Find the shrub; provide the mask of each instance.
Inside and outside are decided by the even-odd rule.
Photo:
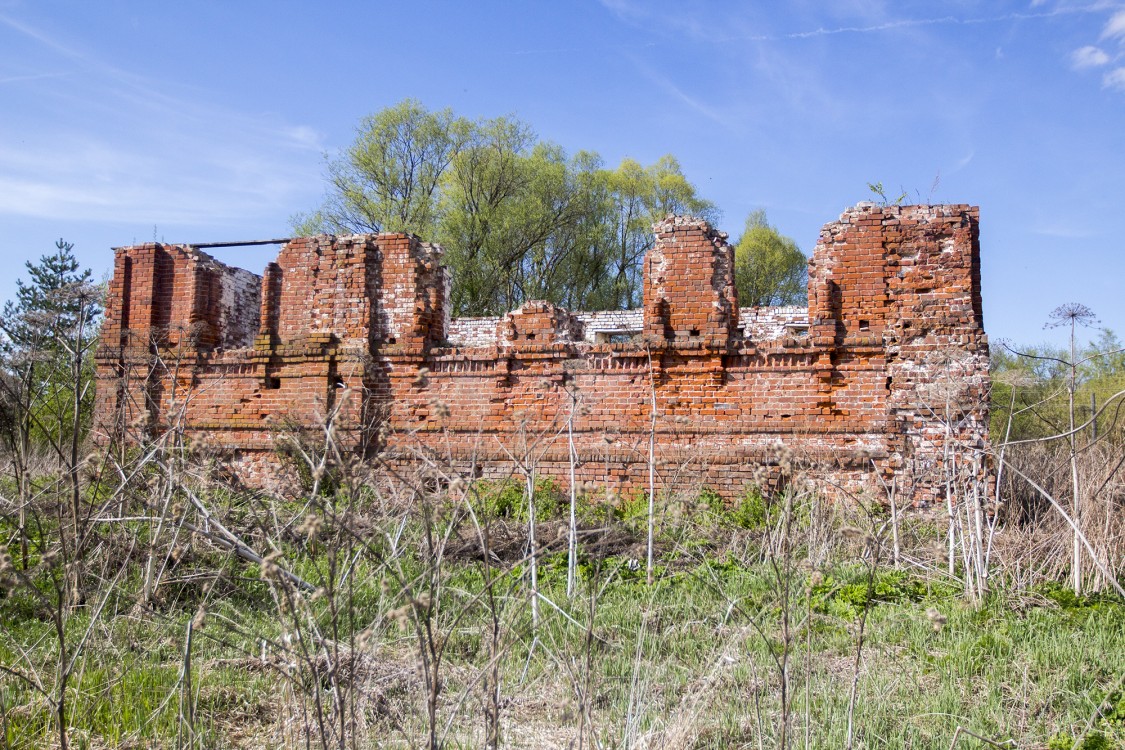
[[[762,494],[759,488],[753,488],[746,492],[726,514],[727,522],[734,527],[750,530],[760,530],[766,528],[774,523],[780,515],[781,509],[778,503],[774,502]]]
[[[525,482],[514,478],[498,481],[481,481],[476,484],[474,507],[477,512],[487,518],[501,518],[519,521],[527,521],[529,517]],[[569,506],[567,498],[550,477],[541,477],[535,480],[535,499],[536,521],[543,521],[561,517]]]
[[[890,603],[907,601],[917,602],[931,596],[942,596],[952,594],[952,588],[947,584],[928,582],[905,571],[887,570],[877,570],[873,584],[870,588],[865,572],[854,577],[844,573],[838,576],[826,575],[821,582],[812,588],[812,605],[818,612],[834,614],[850,619],[857,615],[867,604]]]

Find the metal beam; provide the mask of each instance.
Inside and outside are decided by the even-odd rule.
[[[176,245],[189,247],[198,249],[203,248],[210,248],[233,247],[286,244],[295,238],[281,238],[279,239],[272,239],[241,241],[198,243],[185,243],[163,242],[157,244],[167,245],[172,246]],[[112,250],[120,250],[130,246],[111,247]]]
[[[241,241],[220,242],[198,243],[186,243],[195,248],[209,248],[226,247],[249,246],[263,245],[284,244],[290,242],[292,238],[283,238],[281,239],[274,239]]]

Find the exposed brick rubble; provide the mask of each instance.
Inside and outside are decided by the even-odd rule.
[[[743,491],[784,442],[830,493],[877,492],[893,483],[901,497],[930,504],[945,492],[939,473],[947,444],[970,456],[987,446],[988,344],[982,326],[977,209],[969,206],[880,206],[860,204],[823,229],[810,265],[809,308],[739,308],[733,281],[733,249],[724,235],[696,218],[671,217],[655,225],[656,244],[645,260],[643,310],[576,314],[546,302],[530,302],[502,317],[449,320],[449,278],[437,247],[400,234],[303,237],[287,244],[261,278],[223,265],[190,246],[150,244],[118,249],[98,359],[97,435],[102,442],[139,428],[154,436],[171,428],[222,447],[245,481],[261,486],[277,476],[276,436],[282,428],[315,429],[329,410],[338,410],[338,433],[349,448],[407,469],[427,453],[484,477],[508,476],[533,455],[537,473],[568,481],[570,466],[565,424],[572,412],[579,482],[619,493],[645,489],[648,476],[648,439],[655,396],[657,473],[662,488],[711,487],[731,497]]]

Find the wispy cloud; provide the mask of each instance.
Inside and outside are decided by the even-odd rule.
[[[205,224],[266,215],[294,202],[314,175],[302,170],[300,160],[287,163],[269,148],[257,149],[247,140],[235,141],[229,133],[203,133],[195,136],[173,131],[156,138],[145,136],[131,144],[111,143],[99,138],[53,132],[41,137],[25,137],[18,148],[0,148],[0,213],[44,219],[173,224]]]
[[[1072,68],[1076,70],[1102,66],[1106,64],[1110,61],[1109,55],[1098,47],[1088,45],[1075,50],[1071,55],[1071,60]]]
[[[6,15],[0,14],[0,24],[4,24],[26,36],[31,38],[48,47],[54,52],[69,58],[81,58],[80,54],[74,49],[66,45],[60,44],[47,35],[32,27]]]
[[[1106,2],[1093,2],[1075,5],[1063,3],[1049,9],[1039,9],[1045,2],[1033,2],[1029,11],[1014,11],[1000,14],[979,16],[962,16],[950,14],[917,18],[889,18],[870,23],[824,26],[787,32],[735,34],[723,30],[737,24],[738,18],[727,19],[726,25],[702,28],[698,17],[666,8],[655,8],[649,3],[640,3],[633,0],[599,0],[602,4],[622,20],[636,24],[658,24],[675,28],[679,32],[685,29],[694,36],[705,35],[707,39],[718,42],[743,41],[758,41],[762,42],[811,39],[832,36],[883,33],[920,27],[948,25],[983,25],[1023,20],[1045,19],[1068,15],[1104,12],[1111,5]],[[1125,34],[1125,10],[1114,16],[1115,21],[1120,17],[1121,29],[1113,33]],[[863,2],[855,9],[871,11],[870,2]],[[885,11],[864,13],[867,17],[887,15]],[[674,14],[676,24],[669,24],[669,18]],[[1107,25],[1106,35],[1111,32]]]
[[[599,0],[601,4],[621,21],[636,26],[655,27],[672,31],[677,34],[683,34],[698,41],[714,33],[715,29],[710,26],[699,13],[685,12],[679,3],[672,6],[661,6],[646,0]]]
[[[316,151],[321,152],[325,150],[322,134],[313,128],[305,125],[298,125],[300,126],[286,127],[282,131],[287,137],[291,139],[294,145],[307,147]]]
[[[649,6],[643,3],[637,3],[630,0],[599,0],[601,5],[619,17],[624,20],[647,20],[651,12]]]
[[[0,214],[48,219],[198,225],[279,214],[283,216],[310,202],[318,192],[322,135],[308,125],[288,123],[275,115],[246,113],[214,105],[196,93],[180,93],[163,83],[105,62],[75,45],[67,44],[34,27],[0,14],[0,26],[7,26],[32,43],[21,52],[20,68],[61,61],[75,70],[61,73],[32,73],[0,79],[0,83],[22,80],[45,80],[34,88],[13,90],[0,131]]]
[[[1013,21],[1045,19],[1071,14],[1100,12],[1105,7],[1100,4],[1076,6],[1060,6],[1049,10],[1030,12],[1014,12],[985,16],[959,16],[951,15],[917,18],[894,19],[878,23],[858,26],[844,25],[796,32],[761,38],[766,39],[799,39],[846,34],[866,34],[892,31],[917,27],[947,25],[986,25]]]
[[[1097,232],[1093,231],[1087,227],[1056,222],[1052,223],[1044,223],[1040,222],[1032,227],[1031,231],[1036,234],[1055,238],[1072,240],[1087,239],[1096,236]]]
[[[1125,9],[1116,12],[1109,20],[1104,28],[1100,38],[1103,40],[1112,39],[1125,40]]]
[[[15,75],[0,77],[0,85],[19,83],[62,77],[69,75],[66,73],[35,73],[37,74]]]
[[[659,72],[636,57],[629,55],[628,57],[643,76],[680,102],[695,112],[727,128],[733,128],[733,122],[722,110],[707,103],[697,97],[688,94],[681,88],[668,76]]]
[[[1103,87],[1120,92],[1125,93],[1125,67],[1119,67],[1104,74],[1103,79]]]

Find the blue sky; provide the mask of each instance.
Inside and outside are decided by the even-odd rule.
[[[196,242],[288,236],[290,216],[315,206],[322,198],[324,157],[349,143],[361,117],[409,97],[471,117],[516,116],[568,150],[597,150],[610,166],[629,156],[646,163],[672,152],[691,181],[722,210],[721,227],[736,237],[749,210],[765,207],[772,222],[810,253],[821,226],[858,201],[872,199],[866,183],[881,180],[891,194],[906,190],[910,202],[954,202],[980,205],[986,328],[993,337],[1028,343],[1063,338],[1041,328],[1052,308],[1074,300],[1092,307],[1104,324],[1125,335],[1125,232],[1125,3],[1057,0],[906,2],[808,0],[788,3],[613,0],[560,2],[179,2],[76,2],[0,0],[0,298],[10,298],[24,262],[51,250],[59,236],[75,243],[79,258],[101,277],[111,268],[111,246],[143,241]],[[215,256],[260,273],[273,251],[223,250]]]

